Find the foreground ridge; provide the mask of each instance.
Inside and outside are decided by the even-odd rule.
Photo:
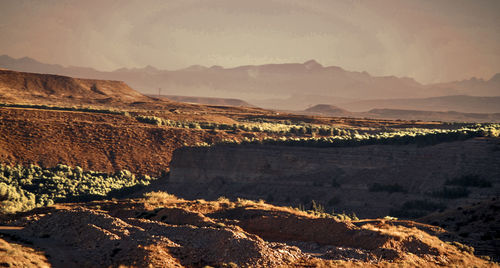
[[[44,252],[51,266],[107,267],[123,265],[127,266],[182,267],[224,266],[257,267],[316,267],[342,265],[387,266],[393,264],[412,266],[486,266],[495,265],[474,256],[467,246],[459,247],[444,242],[431,234],[445,232],[441,228],[409,221],[383,220],[341,221],[287,207],[278,207],[261,202],[239,199],[234,203],[222,197],[215,201],[196,200],[192,201],[181,199],[164,192],[150,192],[140,199],[129,199],[110,201],[98,201],[82,204],[62,204],[33,210],[5,219],[3,225],[8,224],[17,228],[0,227],[0,232],[12,245],[14,240],[29,243]]]

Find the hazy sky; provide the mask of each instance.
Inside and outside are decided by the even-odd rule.
[[[196,64],[209,66],[220,65],[227,67],[250,64],[297,62],[315,59],[324,65],[336,65],[348,70],[367,71],[373,75],[411,76],[423,83],[465,79],[474,76],[488,79],[500,70],[500,0],[350,0],[340,1],[328,0],[181,0],[177,1],[159,0],[43,0],[0,0],[0,53],[16,57],[28,56],[47,63],[91,67],[102,70],[111,70],[123,67],[140,67],[151,65],[161,69],[177,69]]]

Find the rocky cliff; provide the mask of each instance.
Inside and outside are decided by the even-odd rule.
[[[337,148],[316,148],[269,146],[221,146],[197,148],[181,148],[174,152],[171,168],[169,191],[192,198],[215,198],[221,195],[254,199],[262,198],[281,205],[308,205],[313,200],[324,205],[329,212],[333,209],[337,211],[355,212],[364,217],[382,217],[390,214],[409,217],[421,216],[429,212],[500,195],[500,140],[479,138],[421,147],[414,145],[377,145]]]

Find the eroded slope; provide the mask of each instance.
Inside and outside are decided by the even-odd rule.
[[[84,204],[68,204],[39,209],[17,216],[6,223],[22,227],[16,231],[0,230],[23,241],[28,241],[48,254],[50,263],[55,266],[76,265],[83,267],[100,267],[124,265],[143,266],[191,267],[235,265],[246,267],[315,267],[341,265],[386,266],[393,264],[413,266],[487,266],[491,264],[440,240],[424,231],[436,227],[410,222],[375,220],[363,222],[336,221],[330,218],[321,218],[301,211],[245,200],[230,203],[226,198],[210,202],[202,200],[190,201],[178,199],[163,192],[149,193],[147,199],[96,202]]]

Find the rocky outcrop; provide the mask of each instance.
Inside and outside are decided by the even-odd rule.
[[[60,205],[38,209],[22,214],[15,215],[7,224],[16,226],[0,226],[0,232],[38,249],[47,256],[48,262],[53,267],[199,267],[324,267],[344,266],[383,267],[391,266],[416,267],[451,266],[482,267],[492,264],[437,238],[429,230],[442,231],[441,228],[408,221],[379,220],[363,221],[340,221],[324,215],[320,216],[294,209],[273,206],[265,203],[242,200],[232,202],[222,198],[216,201],[197,200],[193,201],[178,199],[171,195],[160,192],[146,194],[147,199],[122,200]],[[0,263],[16,264],[16,260],[0,253]],[[10,249],[11,245],[0,240],[0,249]]]
[[[172,159],[169,190],[188,197],[198,197],[215,198],[221,195],[254,199],[262,198],[274,203],[290,205],[307,204],[312,200],[322,203],[329,209],[352,211],[364,217],[382,217],[402,208],[403,203],[418,200],[429,201],[435,205],[434,209],[453,206],[474,200],[479,200],[500,194],[500,144],[498,139],[480,138],[421,147],[414,145],[377,145],[337,148],[317,148],[270,146],[221,146],[197,148],[182,148],[175,151]],[[466,175],[473,175],[491,184],[487,187],[463,187],[459,185],[445,185],[445,181],[460,178]],[[423,212],[434,210],[431,208],[422,208]],[[461,196],[452,196],[454,192]]]
[[[24,235],[43,238],[51,240],[51,244],[78,249],[75,258],[79,267],[109,267],[119,264],[129,266],[146,267],[151,264],[156,267],[163,267],[202,266],[206,264],[212,264],[235,263],[239,265],[257,267],[265,267],[281,265],[296,259],[291,258],[277,247],[273,248],[267,243],[258,237],[244,232],[240,229],[219,226],[215,227],[199,227],[191,225],[174,225],[146,219],[125,219],[126,221],[108,215],[104,213],[82,208],[57,211],[29,224],[24,230]],[[165,215],[170,214],[166,210]]]

